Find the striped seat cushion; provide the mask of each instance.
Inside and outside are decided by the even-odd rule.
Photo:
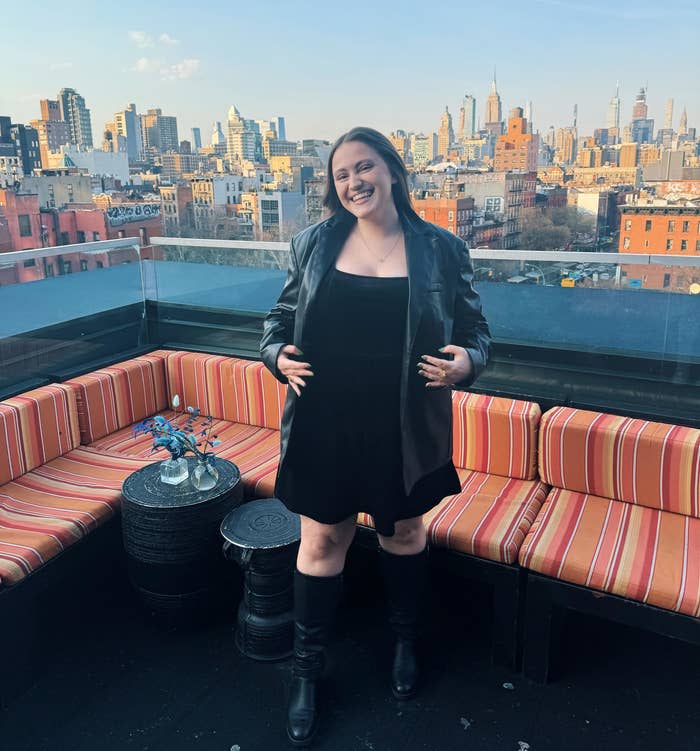
[[[555,488],[550,492],[526,538],[519,555],[521,565],[533,571],[569,582],[688,615],[700,617],[700,519],[582,493]]]
[[[455,466],[475,471],[528,480],[535,479],[537,466],[537,436],[541,413],[539,405],[533,402],[481,395],[468,392],[452,391],[453,417],[453,459]]]
[[[25,469],[24,453],[22,447],[22,439],[20,426],[19,411],[14,407],[0,402],[0,484],[7,482],[23,474]]]
[[[700,430],[691,428],[563,407],[555,407],[543,416],[540,431],[539,469],[541,480],[552,486],[700,518]]]
[[[279,431],[247,424],[235,423],[223,420],[214,420],[212,433],[222,443],[215,447],[216,455],[234,462],[240,470],[244,485],[244,493],[246,497],[255,498],[273,497],[274,493],[274,484],[279,461],[280,439]],[[93,443],[90,448],[102,453],[129,456],[150,461],[158,461],[168,458],[168,452],[162,449],[155,453],[151,452],[153,440],[149,434],[134,436],[132,426],[116,432]],[[160,413],[178,427],[186,423],[187,415],[172,411],[165,411]]]
[[[183,410],[188,406],[198,407],[202,413],[225,420],[279,430],[281,425],[281,417],[286,394],[286,386],[279,383],[261,362],[207,354],[187,352],[171,352],[167,359],[167,376],[170,398],[177,394]]]
[[[521,545],[546,496],[547,486],[536,480],[522,480],[466,470],[457,468],[463,490],[458,494],[446,497],[434,508],[424,515],[424,522],[431,545],[507,564],[515,563]],[[373,526],[371,517],[364,513],[359,515],[358,522],[366,526]]]
[[[99,439],[156,413],[167,407],[167,396],[164,361],[168,351],[158,351],[101,369],[67,381],[64,385],[76,391],[81,441],[85,446]]]
[[[23,470],[28,471],[76,447],[79,443],[79,433],[76,398],[74,392],[70,389],[58,384],[52,384],[19,395],[2,402],[2,411],[5,415],[3,422],[12,442],[9,452],[14,456],[17,449],[15,442],[19,434]],[[14,418],[8,422],[9,413],[14,413]]]
[[[121,485],[127,475],[143,466],[146,462],[122,457],[103,457],[89,449],[77,448],[0,487],[0,583],[7,585],[15,584],[72,544],[76,542],[113,515],[121,500]]]

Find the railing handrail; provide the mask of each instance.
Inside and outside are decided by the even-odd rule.
[[[0,253],[0,265],[11,264],[26,260],[68,254],[101,251],[105,252],[121,248],[133,247],[139,248],[139,238],[120,238],[112,240],[97,241],[57,246],[52,246],[43,248]]]
[[[566,251],[521,250],[506,249],[470,249],[470,255],[473,260],[499,260],[563,262],[652,265],[655,264],[681,266],[700,266],[700,256],[689,256],[681,254],[618,253],[614,252]],[[270,242],[235,240],[222,240],[195,238],[186,238],[152,237],[149,243],[155,246],[227,248],[255,251],[289,251],[289,242]]]

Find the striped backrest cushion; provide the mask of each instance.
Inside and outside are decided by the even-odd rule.
[[[532,402],[482,395],[460,391],[452,391],[453,420],[453,460],[455,465],[470,470],[526,480],[535,479],[537,464],[537,436],[541,413],[539,405]]]
[[[198,407],[203,415],[211,415],[215,418],[265,427],[280,429],[282,409],[287,388],[278,382],[261,362],[201,353],[173,352],[168,355],[166,368],[170,400],[177,394],[180,400],[180,409],[184,410],[187,406]]]
[[[0,401],[0,484],[4,484],[9,481],[24,474],[25,470],[24,454],[22,448],[22,440],[20,426],[19,413],[17,409]]]
[[[164,362],[167,351],[158,351],[101,369],[67,381],[65,385],[74,389],[77,395],[81,442],[86,445],[154,414],[168,407]]]
[[[25,471],[29,471],[71,450],[79,445],[80,436],[78,422],[76,398],[74,391],[59,384],[54,384],[30,391],[4,401],[3,406],[15,412],[21,438],[21,444]]]
[[[700,430],[691,428],[563,407],[555,407],[544,414],[540,431],[539,468],[541,479],[552,486],[693,516],[700,517]]]

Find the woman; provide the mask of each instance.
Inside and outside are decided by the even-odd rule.
[[[266,318],[261,345],[262,360],[280,381],[289,384],[282,420],[281,456],[274,494],[301,517],[301,538],[294,580],[295,608],[294,666],[286,732],[293,745],[308,745],[318,726],[316,686],[323,667],[323,654],[342,587],[342,574],[358,511],[371,513],[378,535],[382,571],[388,595],[391,623],[397,635],[392,672],[392,691],[399,700],[414,696],[418,678],[415,648],[427,571],[427,547],[422,515],[446,496],[462,490],[452,460],[451,385],[468,386],[487,365],[491,337],[472,283],[472,269],[466,244],[451,233],[421,220],[411,206],[405,166],[390,142],[377,131],[358,126],[339,138],[330,152],[324,205],[331,217],[299,233],[291,242],[289,274],[279,299]]]

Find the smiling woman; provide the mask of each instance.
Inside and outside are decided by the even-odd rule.
[[[420,219],[411,206],[404,163],[388,140],[372,128],[355,128],[339,138],[329,156],[324,204],[332,216],[292,238],[288,279],[278,301],[266,318],[261,350],[263,361],[279,380],[289,384],[282,422],[280,462],[274,495],[301,516],[301,539],[295,576],[295,648],[294,675],[287,717],[287,734],[294,745],[307,745],[317,729],[316,691],[335,608],[340,597],[346,553],[354,535],[357,512],[364,511],[372,516],[381,547],[381,566],[390,605],[390,620],[396,634],[391,686],[395,698],[408,699],[416,694],[419,673],[413,644],[419,635],[427,568],[427,546],[421,515],[461,487],[451,456],[451,385],[469,385],[486,366],[491,338],[471,281],[472,270],[466,245],[457,237]]]

